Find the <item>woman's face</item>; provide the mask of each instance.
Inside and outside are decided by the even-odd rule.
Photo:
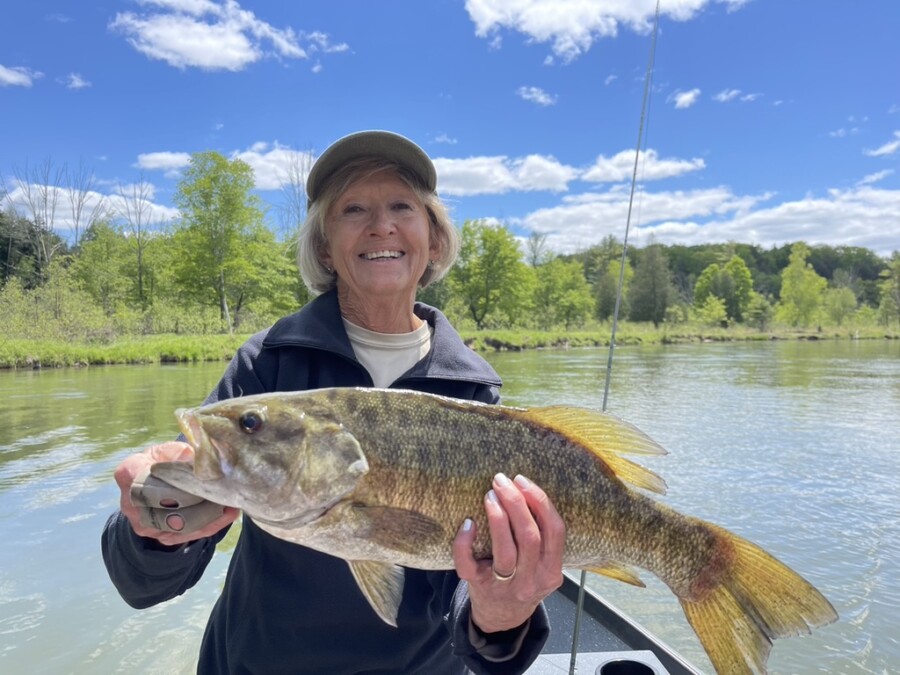
[[[430,224],[427,210],[411,188],[392,171],[382,171],[352,183],[333,203],[325,219],[326,250],[321,260],[336,271],[339,291],[358,301],[389,298],[412,304],[418,283],[430,259],[437,257],[438,252],[430,243]]]

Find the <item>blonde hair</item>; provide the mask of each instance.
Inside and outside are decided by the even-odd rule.
[[[380,158],[364,158],[349,162],[333,173],[327,180],[316,201],[309,205],[307,218],[301,227],[297,239],[297,261],[303,281],[311,292],[316,295],[326,292],[336,286],[336,276],[326,268],[321,258],[328,246],[325,227],[327,214],[333,204],[351,184],[380,172],[391,171],[407,184],[425,208],[429,219],[429,239],[439,252],[438,257],[429,263],[418,283],[419,287],[424,288],[443,277],[455,263],[459,248],[459,235],[449,216],[447,209],[436,193],[427,190],[418,181],[413,173],[398,163]]]

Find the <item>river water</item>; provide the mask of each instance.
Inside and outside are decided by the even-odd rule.
[[[669,450],[670,455],[641,461],[666,479],[670,490],[662,500],[679,510],[714,522],[757,542],[809,579],[832,601],[842,618],[810,636],[777,641],[769,662],[771,673],[900,673],[900,341],[830,341],[619,348],[615,354],[609,410],[636,424]],[[174,408],[198,403],[215,384],[225,364],[210,364],[0,372],[0,673],[191,673],[208,612],[223,581],[228,559],[228,540],[193,591],[164,605],[139,612],[122,603],[106,577],[99,550],[99,533],[119,500],[111,472],[124,455],[176,435]],[[488,357],[505,379],[504,403],[529,406],[564,403],[600,408],[607,354],[600,349],[493,354]],[[707,672],[709,664],[670,591],[645,573],[646,590],[592,576],[592,587]]]

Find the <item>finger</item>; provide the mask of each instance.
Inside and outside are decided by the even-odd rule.
[[[457,533],[452,545],[452,552],[455,568],[459,577],[465,580],[472,580],[477,577],[478,569],[478,565],[473,553],[473,545],[475,540],[476,528],[474,521],[470,518],[466,518]]]
[[[519,567],[526,568],[533,564],[540,558],[541,550],[541,532],[530,510],[527,502],[520,488],[516,485],[504,474],[500,473],[494,477],[494,486],[508,519],[516,547],[517,563]],[[513,568],[497,568],[503,573]]]
[[[557,553],[561,554],[565,547],[566,528],[565,523],[546,493],[537,485],[522,475],[517,475],[514,481],[519,488],[540,531],[542,548],[544,555],[555,556]]]
[[[487,494],[484,501],[490,534],[493,563],[493,567],[499,574],[504,575],[512,574],[517,568],[519,555],[517,549],[517,543],[511,528],[507,512],[501,504],[496,491],[492,489]]]

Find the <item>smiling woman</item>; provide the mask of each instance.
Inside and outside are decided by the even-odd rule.
[[[390,672],[450,674],[524,672],[540,652],[549,632],[542,600],[562,584],[563,521],[540,487],[521,477],[511,480],[499,472],[485,489],[484,512],[493,558],[476,559],[472,548],[478,534],[474,514],[453,525],[453,571],[427,571],[364,561],[349,568],[339,559],[273,537],[246,515],[222,595],[211,614],[199,660],[199,672]],[[430,159],[417,145],[397,134],[371,130],[339,139],[317,160],[308,177],[309,214],[299,236],[298,258],[303,277],[316,299],[243,344],[208,402],[255,394],[337,387],[390,387],[416,390],[485,403],[498,403],[500,379],[492,368],[467,347],[440,311],[415,301],[416,290],[439,278],[453,265],[458,249],[456,231],[436,193],[436,172]],[[229,508],[214,520],[147,518],[157,505],[133,496],[135,482],[156,461],[192,461],[194,452],[189,444],[172,442],[126,458],[115,472],[123,508],[109,520],[103,536],[104,559],[114,584],[129,604],[146,608],[185,592],[197,582],[237,513]],[[399,576],[405,578],[395,626],[383,623],[356,590],[360,583],[377,595],[396,589]],[[242,431],[253,432],[254,419]]]

